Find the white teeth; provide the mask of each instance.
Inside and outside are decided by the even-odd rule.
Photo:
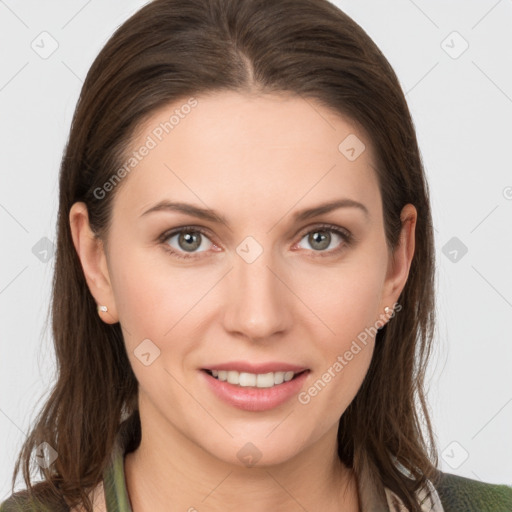
[[[238,382],[234,382],[234,384],[238,384],[241,386],[245,387],[252,386],[256,386],[258,377],[257,375],[243,372],[239,374],[238,378]],[[236,373],[238,372],[233,372]]]
[[[231,384],[243,387],[248,387],[269,388],[289,381],[293,379],[295,373],[291,371],[283,372],[271,372],[264,374],[255,374],[244,372],[240,372],[232,370],[228,371],[222,370],[211,370],[212,375],[222,381],[226,381]]]

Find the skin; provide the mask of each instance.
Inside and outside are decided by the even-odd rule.
[[[402,211],[402,237],[393,257],[386,245],[382,208],[371,141],[358,126],[316,102],[288,95],[261,95],[224,92],[198,97],[198,105],[124,178],[115,195],[112,222],[105,245],[91,234],[85,204],[76,202],[69,213],[72,235],[91,292],[98,304],[107,305],[108,312],[99,314],[106,323],[121,322],[129,359],[138,380],[142,435],[141,447],[125,457],[126,482],[134,511],[192,510],[303,510],[359,510],[356,476],[336,456],[336,437],[339,419],[356,394],[370,365],[374,338],[305,406],[294,397],[281,406],[264,412],[242,411],[219,400],[204,383],[200,369],[212,364],[236,360],[293,362],[311,369],[302,390],[307,390],[351,345],[357,335],[383,318],[385,306],[393,307],[405,285],[414,251],[416,209],[409,203]],[[169,211],[141,215],[164,198],[215,210],[227,218],[228,225]],[[165,246],[189,255],[177,235],[161,242],[157,238],[168,230],[189,225],[206,229],[207,236],[189,260],[180,259],[165,250]],[[294,212],[339,198],[350,198],[366,206],[368,217],[359,208],[340,208],[299,223],[293,221]],[[347,229],[357,240],[349,245],[332,231],[329,247],[321,249],[307,236],[325,222]],[[154,128],[184,102],[161,109],[141,127],[132,149],[139,148]],[[355,161],[349,161],[337,146],[350,134],[355,134],[367,147]],[[252,236],[264,250],[254,262],[248,264],[235,250],[247,236]],[[160,349],[160,356],[147,367],[133,354],[143,339],[149,339]],[[255,467],[246,467],[236,454],[249,441],[262,453]]]

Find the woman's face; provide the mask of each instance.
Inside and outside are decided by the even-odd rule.
[[[104,189],[117,188],[106,250],[105,287],[87,280],[98,303],[107,305],[110,312],[101,314],[104,321],[121,323],[129,359],[138,381],[141,415],[191,442],[218,459],[237,464],[259,458],[259,464],[274,464],[288,460],[328,434],[335,435],[340,417],[355,396],[368,369],[374,346],[375,329],[384,325],[384,307],[393,307],[405,283],[413,248],[415,209],[409,205],[407,211],[412,217],[404,246],[393,265],[385,240],[381,201],[370,140],[352,123],[312,100],[278,95],[250,96],[228,91],[170,105],[146,120],[129,152],[137,161],[120,183]],[[291,368],[308,370],[284,384],[277,384]],[[232,383],[221,382],[205,371],[222,368]],[[336,202],[342,205],[322,211],[320,207]]]

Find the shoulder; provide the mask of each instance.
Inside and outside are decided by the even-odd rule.
[[[33,485],[33,493],[32,497],[26,489],[13,494],[0,504],[0,512],[69,512],[69,508],[65,501],[61,498],[57,497],[50,492],[48,486],[41,482]]]
[[[445,512],[508,512],[512,511],[512,486],[486,483],[471,479],[447,473],[440,472],[436,487]]]

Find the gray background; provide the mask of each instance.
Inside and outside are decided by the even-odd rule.
[[[512,317],[512,175],[510,152],[512,129],[512,0],[411,1],[345,0],[334,2],[356,20],[378,44],[395,69],[406,94],[414,118],[431,189],[437,252],[438,323],[437,346],[432,363],[429,396],[438,442],[441,466],[443,470],[487,482],[512,483],[512,347],[510,329]],[[80,87],[92,61],[116,27],[146,2],[136,1],[69,0],[65,1],[0,0],[0,139],[2,143],[0,202],[1,248],[0,283],[1,336],[0,379],[0,500],[8,495],[15,456],[53,380],[54,363],[50,330],[45,328],[53,268],[52,245],[55,240],[59,164]]]

